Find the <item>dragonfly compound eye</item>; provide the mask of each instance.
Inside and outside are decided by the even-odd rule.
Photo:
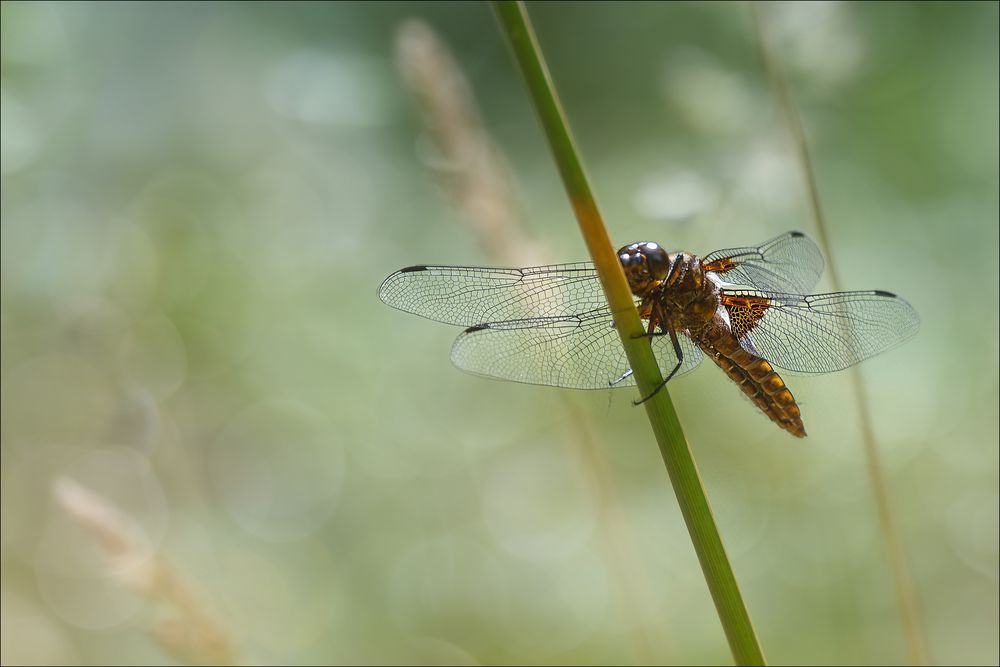
[[[671,267],[671,262],[667,252],[657,244],[652,242],[646,242],[639,245],[638,249],[646,261],[649,273],[654,280],[661,280],[665,278]]]
[[[650,288],[665,278],[671,267],[671,262],[666,252],[657,244],[649,242],[628,244],[618,251],[618,256],[634,294],[641,296]]]

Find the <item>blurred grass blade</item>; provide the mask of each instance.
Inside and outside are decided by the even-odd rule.
[[[662,379],[647,338],[639,337],[643,329],[622,269],[603,223],[524,6],[522,2],[494,1],[502,28],[507,36],[539,117],[592,259],[601,281],[630,365],[634,371],[640,395],[649,396]],[[736,662],[740,664],[764,664],[764,658],[718,531],[693,458],[667,391],[662,390],[644,404],[707,582]]]
[[[417,19],[408,19],[399,26],[396,39],[397,65],[410,91],[418,102],[425,131],[431,145],[423,162],[438,178],[453,207],[459,212],[461,222],[469,228],[485,253],[504,263],[528,265],[544,263],[542,248],[530,239],[524,228],[523,218],[507,161],[483,125],[472,91],[450,51],[429,25]]]
[[[227,631],[208,611],[204,602],[195,595],[184,580],[149,544],[133,519],[105,498],[68,477],[60,476],[52,482],[52,493],[59,506],[100,545],[104,552],[106,568],[122,586],[146,598],[151,604],[172,610],[173,616],[154,621],[148,632],[158,644],[177,660],[193,664],[239,665],[232,640]]]
[[[919,607],[905,552],[898,534],[874,430],[865,383],[858,366],[852,366],[849,370],[856,410],[858,414],[867,469],[881,529],[886,545],[899,611],[911,662],[915,665],[929,664],[925,636],[920,618]],[[776,99],[795,147],[820,245],[828,260],[828,268],[834,292],[842,290],[835,263],[836,254],[831,253],[826,221],[820,201],[817,183],[803,126],[780,65],[770,51],[758,2],[750,2],[761,60],[773,94]]]

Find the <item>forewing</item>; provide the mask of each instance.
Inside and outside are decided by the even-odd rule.
[[[809,293],[815,286],[824,268],[824,260],[816,244],[801,232],[792,231],[770,240],[758,247],[736,248],[715,251],[703,258],[705,269],[713,272],[727,282],[772,292]]]
[[[617,332],[613,327],[610,312],[603,308],[578,315],[495,322],[469,328],[456,339],[452,351],[452,360],[460,369],[479,375],[525,383],[580,389],[605,389],[627,371],[629,366]],[[664,375],[678,363],[668,335],[652,338],[654,353]],[[701,360],[701,351],[688,337],[679,334],[684,359],[679,374],[692,370]],[[635,384],[634,378],[629,376],[614,386],[629,386]]]
[[[379,298],[392,307],[430,319],[450,324],[470,326],[493,322],[517,321],[544,317],[561,318],[594,311],[606,307],[605,297],[595,271],[591,263],[573,263],[517,269],[455,266],[416,266],[403,269],[389,276],[379,288]]]
[[[722,300],[728,311],[734,332],[746,350],[767,360],[778,367],[800,373],[823,373],[841,370],[900,345],[915,335],[919,327],[919,317],[910,304],[892,293],[881,291],[864,291],[806,295],[743,290],[724,290]]]

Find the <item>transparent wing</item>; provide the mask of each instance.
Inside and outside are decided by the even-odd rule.
[[[595,271],[590,263],[573,263],[517,269],[455,266],[416,266],[403,269],[389,276],[379,288],[379,298],[392,307],[436,321],[463,326],[546,317],[569,317],[607,307],[606,301]]]
[[[919,316],[909,303],[892,293],[881,291],[863,291],[808,295],[789,294],[746,290],[723,290],[722,301],[729,313],[732,329],[746,350],[767,360],[780,368],[807,374],[838,371],[898,346],[914,336],[919,328]]]
[[[712,271],[729,283],[775,292],[790,292],[807,294],[814,288],[824,268],[824,260],[816,244],[801,232],[791,231],[766,242],[758,247],[725,249],[716,251],[703,258],[706,270]]]
[[[577,315],[496,322],[469,328],[456,339],[452,351],[452,360],[460,369],[479,375],[525,383],[580,389],[606,389],[612,381],[619,379],[629,368],[617,331],[613,328],[610,312],[604,308]],[[652,337],[653,350],[664,375],[673,369],[677,361],[669,335]],[[686,335],[678,335],[684,359],[678,375],[696,368],[702,357],[700,349]],[[614,386],[634,386],[634,378],[630,376]]]

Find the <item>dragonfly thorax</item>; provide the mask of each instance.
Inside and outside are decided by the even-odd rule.
[[[688,252],[667,252],[655,243],[645,242],[624,246],[618,254],[633,294],[640,298],[646,311],[655,306],[662,308],[667,315],[687,328],[699,328],[711,320],[718,308],[718,288],[707,276],[701,259]]]

